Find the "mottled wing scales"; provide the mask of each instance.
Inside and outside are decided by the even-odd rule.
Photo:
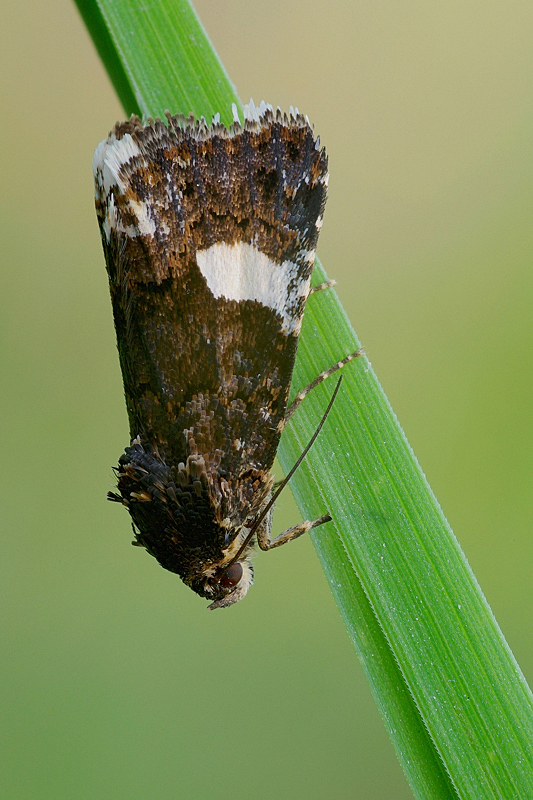
[[[96,152],[97,204],[106,252],[132,438],[139,434],[172,461],[185,458],[183,437],[175,434],[197,421],[186,406],[198,393],[223,405],[232,419],[220,419],[215,445],[226,452],[227,443],[252,433],[251,447],[234,450],[234,472],[247,462],[270,468],[279,442],[259,436],[253,441],[253,432],[265,424],[274,429],[283,418],[318,235],[317,221],[321,218],[325,201],[326,161],[324,152],[317,149],[311,130],[303,116],[287,117],[266,109],[264,115],[228,130],[218,125],[208,130],[203,123],[192,124],[179,117],[170,118],[168,128],[159,121],[143,127],[137,119],[118,126]]]
[[[294,361],[326,197],[327,160],[305,117],[294,111],[288,116],[263,105],[258,109],[248,106],[243,127],[237,120],[228,130],[217,122],[208,128],[204,121],[169,116],[167,126],[158,120],[143,125],[137,117],[118,125],[94,154],[96,205],[107,264],[118,346],[133,444],[119,461],[118,490],[138,529],[138,538],[163,565],[179,573],[194,589],[224,605],[242,597],[253,576],[247,561],[243,585],[223,589],[214,577],[235,555],[252,519],[265,505],[273,487],[270,473],[285,415]]]

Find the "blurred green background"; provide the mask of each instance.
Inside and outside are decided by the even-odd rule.
[[[91,160],[94,147],[123,114],[74,6],[67,0],[3,0],[0,44],[2,109],[0,435],[3,451],[1,518],[1,795],[9,800],[227,798],[332,800],[411,797],[309,540],[256,558],[256,584],[245,601],[225,612],[207,613],[203,602],[140,550],[131,547],[128,515],[104,499],[128,433],[104,267],[93,205]],[[531,3],[526,0],[401,2],[198,1],[196,7],[242,98],[296,105],[312,119],[330,155],[330,195],[319,253],[417,455],[463,547],[527,679],[533,679],[532,532],[533,203]],[[276,530],[296,522],[298,512],[287,494],[276,515]]]

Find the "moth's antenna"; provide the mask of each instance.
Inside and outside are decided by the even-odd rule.
[[[248,545],[253,536],[281,493],[292,477],[300,465],[314,443],[320,432],[329,414],[334,403],[342,381],[343,376],[341,375],[338,381],[335,389],[322,418],[309,442],[290,471],[281,482],[270,500],[253,523],[249,532],[235,556],[227,566],[223,574],[238,560]]]

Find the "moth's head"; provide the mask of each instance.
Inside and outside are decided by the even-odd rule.
[[[229,606],[241,600],[246,594],[253,581],[253,569],[249,557],[244,556],[241,560],[236,561],[228,566],[220,568],[214,572],[209,574],[204,573],[189,584],[196,593],[212,601],[208,607],[210,610]]]

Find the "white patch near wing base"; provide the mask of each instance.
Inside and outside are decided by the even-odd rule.
[[[215,298],[223,297],[234,301],[254,300],[278,313],[282,318],[282,332],[286,335],[299,331],[301,324],[300,299],[308,296],[310,279],[303,279],[298,275],[302,268],[289,260],[279,264],[273,261],[265,254],[249,243],[237,243],[233,245],[218,243],[205,250],[197,251],[196,258],[198,266]]]
[[[102,194],[105,198],[109,193],[111,187],[116,186],[122,191],[126,190],[128,183],[122,179],[120,172],[123,166],[137,157],[142,153],[130,134],[126,134],[119,140],[113,135],[99,144],[94,154],[93,161],[93,169],[95,174],[99,179]]]
[[[135,219],[135,224],[126,226],[123,221],[122,215],[116,207],[112,189],[123,195],[129,188],[129,179],[122,175],[123,167],[130,162],[143,156],[141,150],[130,134],[125,134],[122,139],[118,140],[113,135],[98,145],[93,158],[93,168],[95,176],[95,194],[104,204],[106,211],[103,228],[106,239],[110,241],[111,232],[123,233],[132,238],[139,236],[154,237],[158,227],[147,203],[135,200],[132,196],[128,200],[128,210]],[[160,229],[167,235],[170,231],[169,227],[163,222]]]

